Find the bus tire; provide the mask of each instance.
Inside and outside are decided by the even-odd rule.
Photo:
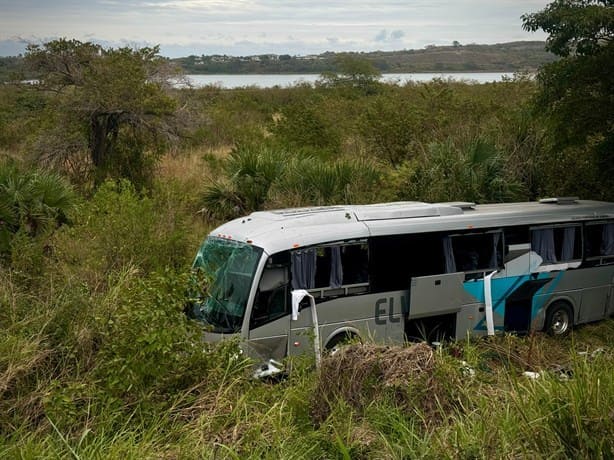
[[[551,336],[564,336],[568,334],[573,326],[573,313],[572,309],[568,303],[563,301],[555,302],[548,308],[544,330]]]
[[[350,343],[355,340],[358,336],[354,333],[349,331],[345,331],[338,334],[333,337],[326,345],[326,351],[331,355],[336,353],[339,349],[341,347]]]

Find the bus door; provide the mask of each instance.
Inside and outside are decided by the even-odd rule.
[[[407,339],[438,339],[443,337],[429,337],[434,336],[443,336],[455,338],[459,335],[463,338],[465,331],[457,332],[457,318],[462,306],[476,302],[462,287],[466,276],[463,272],[452,273],[411,278],[408,324],[406,328]]]
[[[304,297],[300,303],[300,313],[296,319],[290,321],[288,341],[288,355],[299,355],[305,353],[313,353],[314,349],[314,344],[315,334],[309,297]]]
[[[267,267],[263,272],[250,314],[249,323],[249,335],[248,346],[250,350],[250,356],[257,356],[264,360],[272,359],[281,360],[287,355],[288,347],[288,332],[290,328],[290,292],[288,280],[288,267]]]

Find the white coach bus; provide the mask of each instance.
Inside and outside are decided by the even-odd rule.
[[[316,207],[256,212],[218,227],[205,239],[194,261],[194,269],[203,271],[209,281],[206,294],[191,306],[192,316],[205,323],[205,340],[216,341],[226,336],[239,336],[244,350],[251,357],[264,361],[314,351],[314,334],[316,353],[352,336],[391,343],[417,339],[443,340],[508,331],[523,333],[544,330],[554,334],[564,334],[577,324],[598,320],[614,313],[614,203],[557,198],[527,203],[494,204],[397,202],[381,204]]]

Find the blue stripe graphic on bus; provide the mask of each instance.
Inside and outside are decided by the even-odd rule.
[[[535,293],[538,294],[533,297],[531,320],[533,319],[538,312],[543,308],[548,298],[547,294],[552,294],[556,288],[560,281],[564,275],[565,271],[560,271],[552,280],[549,284],[545,285],[542,289],[543,292]]]
[[[528,329],[529,324],[542,307],[547,297],[540,296],[553,291],[564,273],[560,272],[554,279],[549,273],[495,278],[491,279],[491,288],[493,307],[493,315],[505,319],[502,325],[500,321],[495,321],[495,330],[506,330],[505,323],[510,325],[519,323],[512,316],[514,306],[521,305],[530,306],[526,323],[521,329]],[[485,303],[484,288],[484,279],[465,281],[463,287],[477,302]],[[486,331],[485,317],[475,326],[474,331]]]

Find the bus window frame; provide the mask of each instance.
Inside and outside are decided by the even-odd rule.
[[[443,243],[443,238],[448,237],[452,239],[459,237],[470,236],[493,234],[499,233],[500,237],[497,247],[497,251],[499,252],[496,257],[497,263],[495,267],[483,267],[472,270],[459,270],[457,267],[457,273],[463,273],[466,275],[466,279],[476,279],[482,277],[491,272],[500,270],[504,268],[505,236],[503,227],[497,228],[484,229],[484,231],[480,231],[476,229],[468,232],[443,234],[442,237],[442,245]]]
[[[566,269],[578,267],[584,259],[585,246],[584,241],[584,225],[580,222],[564,222],[562,223],[558,223],[529,226],[529,247],[531,252],[534,252],[539,255],[533,248],[532,243],[532,232],[536,230],[555,229],[574,227],[580,229],[580,240],[579,245],[580,251],[579,258],[574,258],[555,262],[543,263],[536,268],[536,271],[547,271],[560,267],[559,269]],[[556,245],[555,247],[555,253],[556,251]]]
[[[338,287],[317,287],[306,290],[318,301],[328,300],[333,298],[353,296],[354,295],[361,295],[369,293],[370,285],[369,272],[367,269],[367,281],[362,283],[344,284]],[[333,242],[329,242],[295,249],[297,250],[313,249],[317,250],[326,248],[354,246],[364,246],[367,257],[366,263],[368,267],[370,256],[370,249],[367,238],[356,240],[348,240]]]
[[[608,255],[586,256],[586,242],[584,238],[583,240],[582,249],[584,261],[591,262],[598,266],[609,265],[614,264],[614,255]],[[602,220],[597,220],[585,222],[583,226],[583,231],[586,227],[599,225],[614,224],[614,219],[600,219]]]

